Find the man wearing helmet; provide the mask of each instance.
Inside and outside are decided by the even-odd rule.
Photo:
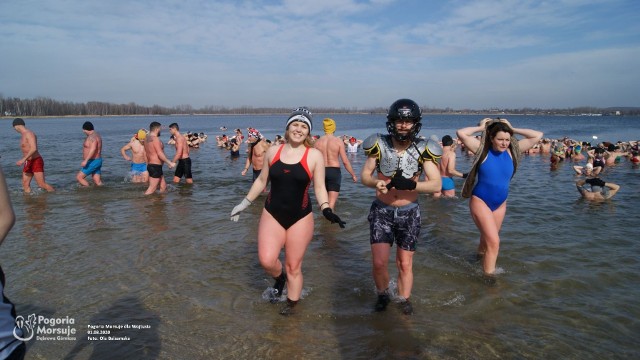
[[[441,179],[437,164],[443,150],[438,142],[430,139],[426,141],[416,137],[421,128],[421,110],[415,102],[409,99],[400,99],[393,103],[389,109],[386,125],[389,135],[373,134],[363,142],[363,148],[368,157],[362,171],[361,180],[364,185],[376,189],[376,198],[371,206],[368,218],[370,225],[370,240],[372,253],[373,276],[378,294],[375,311],[384,311],[390,301],[388,261],[393,243],[397,243],[396,261],[398,272],[398,295],[403,313],[409,315],[414,311],[409,300],[413,283],[412,260],[421,226],[420,209],[417,202],[419,193],[433,193],[441,190]]]

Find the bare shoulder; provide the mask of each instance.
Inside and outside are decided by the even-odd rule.
[[[319,158],[323,159],[324,157],[321,151],[316,148],[311,147],[309,150],[308,156],[312,158]]]
[[[30,130],[27,129],[23,134],[24,134],[23,137],[28,140],[32,140],[36,139],[36,136],[34,132]]]
[[[324,166],[324,157],[323,153],[319,150],[315,148],[309,148],[309,151],[307,159],[307,163],[313,168],[315,168],[316,164],[323,164]]]
[[[270,146],[265,149],[266,156],[269,161],[273,158],[280,147],[281,146]]]

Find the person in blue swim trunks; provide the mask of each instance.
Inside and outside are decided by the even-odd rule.
[[[442,136],[442,143],[443,153],[438,165],[439,170],[442,178],[442,190],[433,194],[434,197],[455,197],[455,184],[453,178],[454,176],[462,178],[466,178],[468,174],[460,172],[456,169],[456,154],[455,150],[456,142],[448,135]]]
[[[101,155],[102,145],[102,139],[98,132],[94,130],[94,126],[91,122],[87,121],[82,125],[83,133],[87,136],[83,143],[83,159],[80,170],[77,174],[76,178],[80,185],[85,186],[90,185],[85,178],[90,175],[95,185],[102,186],[101,175],[102,159]]]
[[[506,213],[506,201],[508,196],[510,181],[516,171],[521,154],[534,146],[542,138],[543,133],[535,130],[515,128],[505,119],[495,119],[485,118],[476,126],[459,129],[456,134],[468,150],[475,154],[473,165],[463,186],[462,197],[470,198],[469,205],[471,215],[480,232],[480,240],[478,248],[478,254],[482,259],[483,270],[486,275],[491,275],[495,273],[500,241],[499,232]],[[475,137],[475,133],[482,133],[480,141]],[[525,137],[519,140],[514,135],[519,135]]]
[[[131,162],[130,166],[131,180],[134,183],[148,182],[147,159],[144,147],[144,142],[147,133],[144,129],[140,129],[131,139],[129,143],[121,148],[121,154],[125,160]],[[126,154],[129,149],[131,152],[131,158]]]

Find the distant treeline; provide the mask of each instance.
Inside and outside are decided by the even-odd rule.
[[[29,117],[60,116],[100,116],[149,115],[230,114],[244,115],[255,114],[286,114],[290,112],[291,108],[241,106],[239,107],[207,106],[197,110],[190,105],[181,105],[173,107],[167,107],[158,105],[144,106],[132,102],[125,104],[118,104],[95,101],[79,103],[60,101],[44,97],[40,97],[32,99],[10,98],[0,97],[0,116],[16,117],[20,116]],[[457,109],[447,108],[443,109],[423,106],[423,112],[433,114],[478,114],[497,115],[506,114],[541,115],[570,115],[591,114],[614,115],[640,115],[640,107],[609,108],[581,107],[562,109],[540,109],[536,108],[504,109],[495,108],[485,109]],[[327,114],[354,114],[358,113],[373,114],[386,114],[387,107],[378,107],[365,109],[355,108],[308,107],[312,112]]]

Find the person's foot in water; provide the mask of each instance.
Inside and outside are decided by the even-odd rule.
[[[274,278],[275,280],[273,287],[274,290],[272,295],[271,302],[274,303],[278,302],[283,292],[284,287],[286,283],[287,278],[285,273],[283,269],[283,271],[278,277]]]

